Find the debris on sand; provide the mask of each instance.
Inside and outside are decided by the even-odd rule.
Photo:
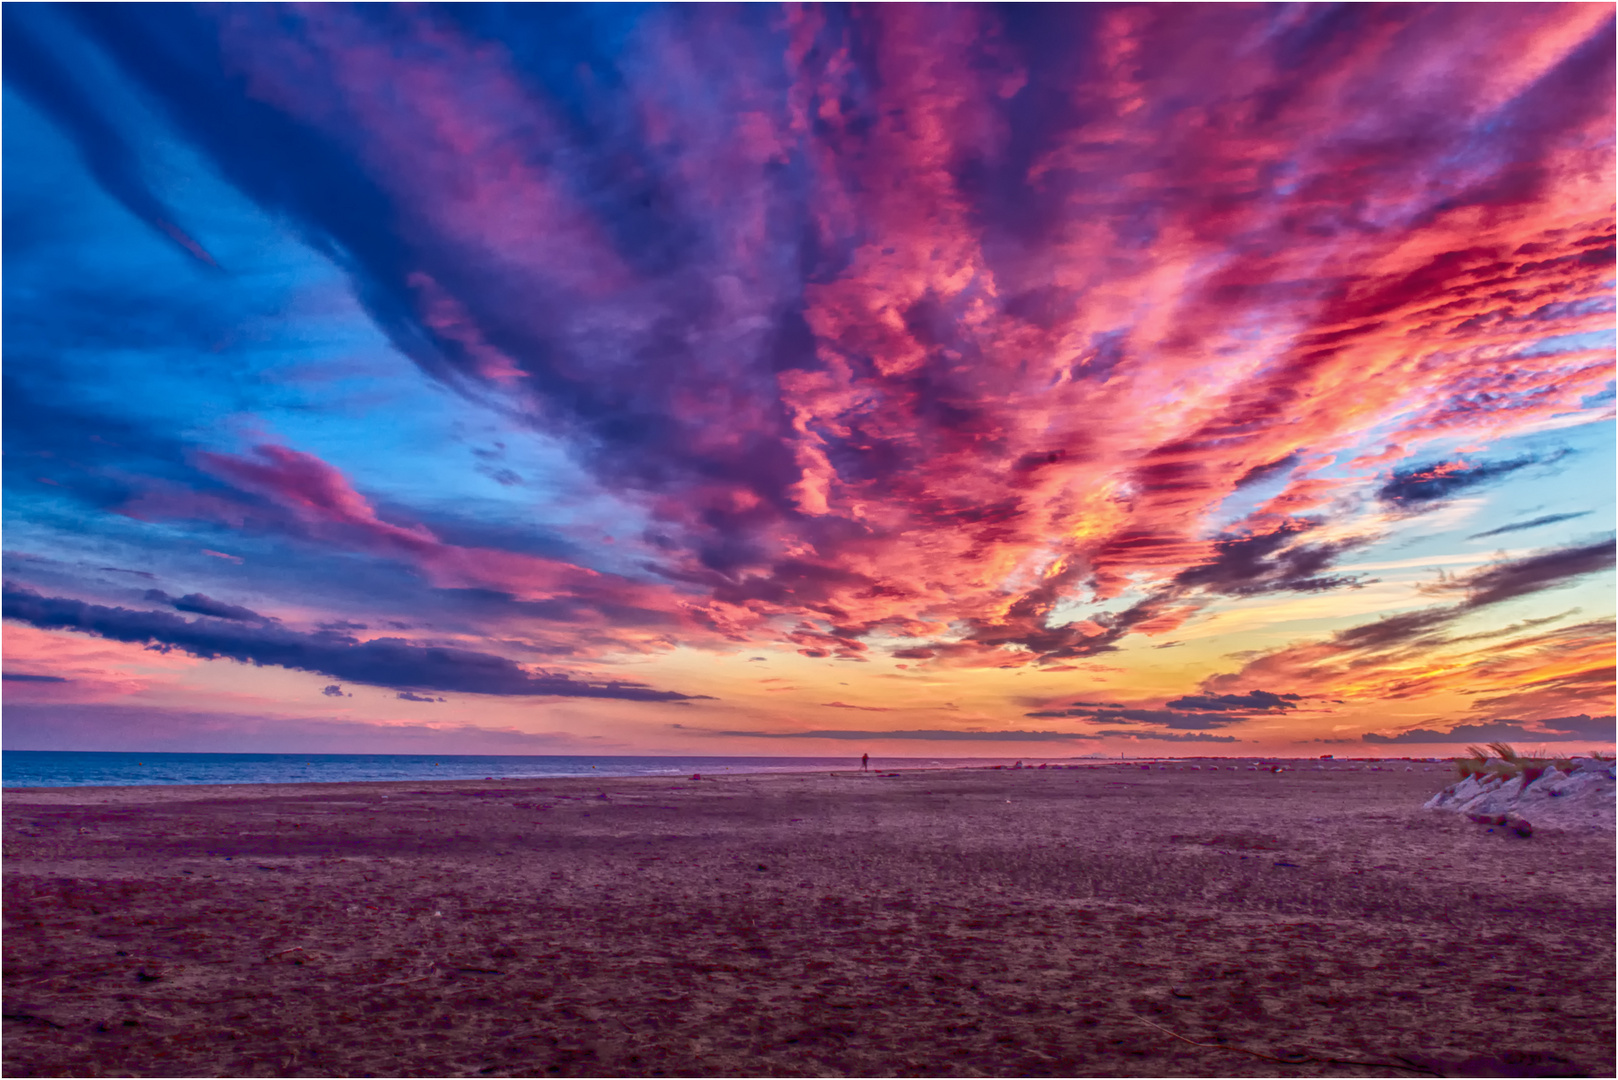
[[[1503,828],[1525,839],[1531,836],[1533,831],[1532,823],[1525,818],[1521,818],[1510,814],[1502,814],[1494,815],[1488,814],[1468,813],[1467,817],[1475,823],[1491,827],[1491,832],[1494,827]]]
[[[1615,829],[1615,799],[1618,795],[1613,763],[1595,758],[1575,758],[1568,774],[1551,765],[1537,776],[1471,775],[1437,793],[1425,803],[1423,808],[1461,813],[1482,824],[1506,827],[1525,837],[1533,830],[1530,824],[1526,832],[1518,826],[1532,822],[1541,827]]]

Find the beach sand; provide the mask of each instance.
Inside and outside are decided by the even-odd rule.
[[[1614,840],[1611,833],[1542,831],[1525,840],[1419,806],[1451,776],[1398,765],[1390,771],[1143,771],[1135,767],[658,779],[13,790],[4,793],[4,1064],[6,1076],[1228,1076],[1613,1075],[1614,1051]]]

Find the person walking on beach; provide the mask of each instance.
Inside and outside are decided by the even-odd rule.
[[[869,757],[868,753],[862,753],[862,771],[869,771]]]

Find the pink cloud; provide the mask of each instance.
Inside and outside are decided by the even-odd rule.
[[[173,682],[180,673],[203,663],[188,656],[155,652],[141,646],[40,629],[20,623],[10,623],[5,629],[4,662],[6,676],[4,697],[7,704],[36,703],[100,702],[130,697]]]
[[[229,8],[222,40],[253,93],[340,148],[400,217],[398,244],[357,270],[410,324],[402,346],[433,376],[571,443],[603,488],[650,516],[656,586],[529,555],[448,544],[422,525],[387,520],[332,467],[286,447],[201,459],[249,499],[151,493],[128,512],[197,513],[242,524],[265,512],[326,541],[407,561],[435,584],[660,611],[696,644],[778,639],[812,658],[866,659],[876,630],[911,637],[899,656],[933,666],[1015,667],[1098,655],[1131,634],[1169,634],[1215,595],[1347,587],[1329,564],[1356,543],[1314,532],[1394,463],[1441,438],[1490,439],[1609,411],[1583,404],[1612,378],[1611,350],[1568,344],[1567,336],[1607,327],[1612,234],[1610,8],[1569,4],[1356,7],[1339,34],[1308,33],[1309,10],[1231,5],[1103,7],[1074,14],[1084,28],[1053,55],[991,8],[894,6],[784,11],[763,37],[718,9],[662,9],[639,21],[614,62],[614,90],[583,71],[568,102],[553,101],[507,47],[410,8],[374,20],[336,6],[303,11],[299,37],[276,32],[270,9]],[[1244,520],[1217,532],[1212,523],[1244,478],[1284,461],[1287,485]],[[1124,610],[1051,627],[1064,604],[1142,597]],[[662,649],[672,637],[613,629],[623,647]]]

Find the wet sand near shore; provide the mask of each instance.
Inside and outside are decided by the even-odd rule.
[[[4,1068],[6,1076],[1236,1076],[1611,1075],[1614,1058],[1614,836],[1544,830],[1525,840],[1418,807],[1448,772],[1156,771],[1113,765],[1074,769],[612,779],[222,787],[15,789],[4,792]]]

